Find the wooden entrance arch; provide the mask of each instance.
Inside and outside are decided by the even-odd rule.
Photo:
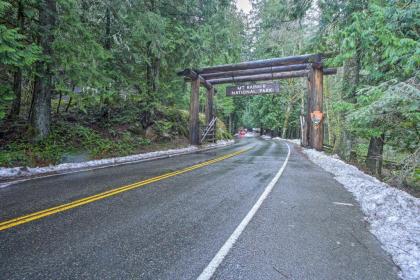
[[[307,54],[305,55],[293,56],[252,61],[239,63],[214,66],[198,69],[186,69],[178,73],[178,75],[191,82],[190,115],[189,132],[190,130],[190,143],[194,145],[200,144],[199,116],[199,89],[200,85],[204,86],[207,90],[206,115],[206,120],[207,124],[211,121],[214,115],[213,108],[213,97],[215,93],[214,85],[231,83],[255,81],[275,80],[302,77],[306,77],[308,82],[308,90],[306,106],[306,115],[302,120],[302,145],[306,147],[311,147],[319,150],[323,150],[323,76],[335,74],[337,71],[333,68],[323,68],[323,61],[326,57],[322,54]]]

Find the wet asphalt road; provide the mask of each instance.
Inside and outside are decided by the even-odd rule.
[[[232,146],[204,152],[145,162],[27,181],[0,190],[0,221],[41,210],[199,163],[243,148],[254,147],[247,152],[216,163],[95,202],[5,230],[0,232],[0,279],[196,279],[252,207],[285,160],[288,149],[286,143],[274,140],[244,139]],[[213,279],[397,279],[398,270],[371,234],[360,210],[351,195],[335,181],[333,177],[305,159],[291,144],[291,155],[283,175],[214,274]],[[349,203],[355,206],[338,205],[333,202]]]

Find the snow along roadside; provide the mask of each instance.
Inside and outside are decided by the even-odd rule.
[[[359,203],[367,221],[370,223],[370,230],[382,244],[382,248],[390,254],[394,262],[400,267],[401,271],[399,275],[402,279],[413,280],[420,279],[420,200],[401,190],[392,187],[382,182],[375,178],[364,173],[354,166],[346,163],[339,159],[336,155],[330,156],[322,152],[310,149],[303,149],[303,151],[309,158],[313,162],[321,167],[326,171],[333,174],[335,179],[351,192]],[[289,141],[296,144],[296,139]]]
[[[81,170],[98,167],[109,166],[139,161],[148,160],[177,155],[189,153],[220,147],[227,146],[233,144],[235,140],[220,140],[213,144],[208,144],[200,148],[196,146],[189,146],[184,148],[172,149],[132,155],[128,156],[111,158],[102,159],[76,163],[65,163],[57,165],[52,165],[44,167],[18,167],[8,168],[0,167],[0,179],[18,179],[36,175],[61,172],[64,171]],[[9,183],[0,184],[0,188],[11,184]]]

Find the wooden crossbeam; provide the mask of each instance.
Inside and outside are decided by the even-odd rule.
[[[195,72],[194,70],[190,69],[185,69],[185,70],[178,72],[177,75],[182,76],[190,80],[194,80],[198,79],[200,80],[200,84],[204,85],[208,90],[212,89],[213,87],[205,78]]]
[[[307,77],[309,70],[302,70],[298,71],[282,72],[277,73],[267,74],[251,75],[225,78],[213,79],[207,81],[213,85],[219,84],[239,82],[258,81],[271,80],[284,79],[300,77]],[[330,75],[335,74],[337,70],[333,68],[324,69],[324,75]]]
[[[227,78],[213,79],[208,81],[214,85],[216,84],[231,83],[237,82],[258,81],[268,80],[279,79],[284,79],[298,77],[303,77],[307,75],[308,71],[304,70],[300,70],[302,71],[297,71],[287,72],[268,74],[253,75],[234,77]]]
[[[207,79],[207,80],[219,78],[225,78],[241,76],[254,75],[271,73],[275,73],[293,71],[309,69],[310,65],[311,64],[298,64],[296,65],[276,66],[272,67],[268,67],[253,69],[233,71],[221,72],[211,73],[205,74],[201,74],[203,78]]]
[[[245,62],[234,64],[228,64],[210,67],[203,68],[195,70],[196,73],[201,74],[207,74],[211,73],[232,71],[252,69],[268,67],[280,66],[289,65],[299,64],[316,63],[321,63],[323,56],[320,54],[305,54],[307,55],[292,56],[280,58],[276,58],[260,60]]]

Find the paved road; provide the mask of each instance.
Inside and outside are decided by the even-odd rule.
[[[0,190],[0,222],[80,199],[166,173],[172,172],[247,148],[253,148],[238,155],[128,191],[0,231],[0,279],[195,279],[200,275],[257,201],[286,159],[288,148],[286,143],[273,140],[244,139],[231,147],[165,159],[27,181]],[[268,196],[214,273],[211,279],[397,279],[398,270],[371,234],[355,201],[331,176],[308,161],[291,144],[291,154],[284,172]],[[341,205],[333,202],[354,204],[355,206]]]

